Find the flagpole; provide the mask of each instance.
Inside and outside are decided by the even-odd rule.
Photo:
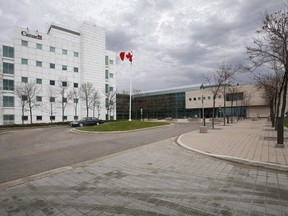
[[[130,70],[130,93],[129,108],[129,121],[131,121],[131,101],[132,87],[132,63],[131,61]]]

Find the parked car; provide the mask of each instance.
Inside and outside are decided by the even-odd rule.
[[[72,127],[78,127],[89,126],[103,124],[104,122],[104,121],[94,117],[85,117],[81,119],[76,121],[71,122],[70,125]]]

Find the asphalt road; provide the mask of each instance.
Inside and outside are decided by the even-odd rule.
[[[58,127],[16,130],[0,135],[0,183],[1,183],[61,167],[66,166],[85,161],[94,159],[140,146],[180,135],[186,132],[197,129],[200,125],[191,123],[178,123],[168,126],[135,132],[111,134],[88,134],[72,132],[70,127]]]

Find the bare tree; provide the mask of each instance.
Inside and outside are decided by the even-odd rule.
[[[74,113],[74,120],[77,120],[78,118],[78,111],[77,113],[78,109],[78,105],[80,97],[80,93],[79,90],[75,89],[73,89],[73,97]]]
[[[107,117],[108,119],[106,120],[110,120],[111,115],[111,111],[115,109],[114,108],[116,103],[116,91],[108,91],[106,94],[105,92],[106,102]]]
[[[29,82],[27,83],[22,83],[16,86],[16,94],[19,98],[21,102],[22,110],[22,122],[23,124],[23,119],[26,103],[27,105],[29,110],[30,116],[30,122],[32,125],[33,121],[33,109],[38,105],[36,102],[36,96],[39,92],[39,90],[38,86],[34,83]]]
[[[19,100],[20,100],[21,108],[22,118],[21,116],[22,120],[22,124],[24,124],[24,121],[25,111],[28,111],[27,104],[28,106],[27,100],[27,96],[25,94],[25,90],[24,85],[17,85],[15,88],[15,93]]]
[[[60,98],[58,102],[61,104],[62,115],[62,119],[63,123],[65,119],[65,110],[67,106],[68,105],[69,105],[73,97],[73,91],[69,90],[69,85],[70,85],[68,81],[64,79],[59,79],[61,80],[58,80],[57,92],[60,96]]]
[[[258,37],[253,37],[253,46],[247,46],[247,52],[252,63],[251,70],[253,70],[269,63],[276,62],[279,67],[283,69],[284,73],[282,79],[283,81],[280,90],[282,105],[280,115],[283,119],[284,118],[286,106],[287,89],[288,73],[288,27],[287,29],[288,21],[288,10],[287,6],[283,6],[281,9],[271,13],[266,12],[262,17],[262,24],[261,28],[257,31]]]
[[[100,96],[99,92],[95,90],[95,91],[92,96],[92,105],[93,117],[95,117],[95,112],[97,108],[98,111],[98,116],[97,116],[99,119],[99,114],[100,100]]]
[[[88,118],[89,114],[89,109],[91,109],[93,104],[93,96],[96,91],[92,83],[88,82],[84,83],[83,83],[80,88],[80,96],[81,100],[83,100],[85,104],[86,111],[86,115]]]
[[[55,114],[55,107],[54,107],[56,99],[55,100],[56,91],[54,87],[53,86],[49,86],[47,90],[48,102],[49,100],[49,106],[48,111],[50,115],[50,121],[53,122]]]

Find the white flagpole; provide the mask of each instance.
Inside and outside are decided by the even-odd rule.
[[[132,91],[131,93],[132,89],[132,63],[131,61],[130,70],[130,93],[129,108],[129,121],[131,121],[131,97]]]

